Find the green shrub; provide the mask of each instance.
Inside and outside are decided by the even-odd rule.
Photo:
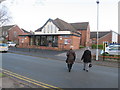
[[[97,47],[96,43],[95,45],[94,43],[92,46],[92,49],[96,49]],[[98,45],[98,49],[103,49],[103,45]]]
[[[80,45],[80,48],[84,48],[84,46]]]

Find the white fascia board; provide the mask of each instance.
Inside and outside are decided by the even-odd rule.
[[[35,32],[35,35],[44,34],[42,35],[49,34],[71,34],[71,32],[69,31],[59,31],[56,33],[47,33],[39,32]]]

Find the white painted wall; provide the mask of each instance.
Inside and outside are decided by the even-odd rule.
[[[49,21],[43,28],[42,31],[38,32],[35,32],[35,34],[45,34],[43,35],[48,34],[71,34],[71,32],[69,31],[59,31],[59,29],[60,28],[56,27],[56,25]]]
[[[118,34],[116,32],[112,32],[112,42],[118,42]]]

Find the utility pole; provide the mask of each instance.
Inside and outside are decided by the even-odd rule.
[[[97,42],[96,55],[96,60],[98,60],[98,40],[99,34],[98,36],[99,24],[99,0],[96,1],[97,5]]]

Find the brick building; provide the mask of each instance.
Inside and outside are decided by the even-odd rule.
[[[109,44],[110,43],[119,43],[120,41],[119,42],[120,38],[120,35],[117,33],[111,30],[112,31],[99,31],[98,33],[98,44],[103,44],[103,42],[105,42]],[[96,44],[97,42],[97,38],[96,40],[97,34],[97,33],[98,32],[94,31],[90,33],[91,45],[94,44]]]
[[[89,22],[81,22],[77,23],[71,23],[71,24],[75,29],[81,33],[81,36],[80,45],[85,46],[89,46],[90,45],[89,41],[90,43],[90,29]]]
[[[64,21],[58,18],[54,20],[50,19],[40,28],[35,31],[34,34],[26,35],[20,35],[19,42],[19,47],[37,48],[44,49],[60,50],[66,50],[70,49],[71,44],[73,47],[73,49],[79,49],[81,37],[80,38],[81,34],[81,33],[74,28],[71,24]]]
[[[1,30],[2,37],[3,37],[5,41],[12,41],[18,44],[19,40],[18,36],[19,38],[19,35],[25,35],[30,33],[26,31],[25,30],[20,28],[16,25],[6,25],[8,26],[3,26],[1,27],[2,29],[1,28],[2,32]]]

